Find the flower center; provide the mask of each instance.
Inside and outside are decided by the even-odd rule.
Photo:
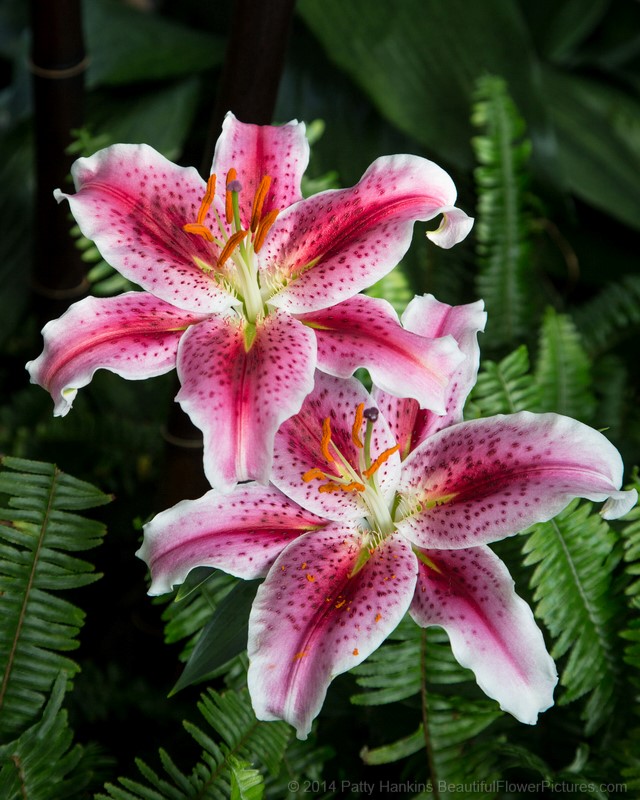
[[[207,182],[207,187],[195,221],[182,226],[184,231],[201,237],[219,248],[219,252],[212,265],[197,257],[193,257],[197,265],[205,274],[213,273],[213,278],[242,301],[244,316],[249,323],[253,324],[267,313],[260,280],[260,274],[255,256],[263,246],[267,235],[279,212],[276,208],[263,214],[264,205],[271,183],[271,177],[266,175],[262,178],[254,196],[248,230],[243,229],[240,219],[239,206],[239,194],[242,189],[235,169],[231,168],[227,174],[225,188],[225,217],[227,225],[233,227],[230,235],[213,205],[216,187],[216,175],[212,173]],[[211,211],[218,231],[217,236],[206,223],[207,217]]]
[[[355,468],[338,448],[332,438],[330,417],[323,419],[320,448],[323,457],[333,470],[328,472],[318,468],[313,468],[302,475],[302,480],[307,483],[314,480],[327,481],[318,486],[319,493],[355,492],[359,495],[365,508],[365,515],[369,528],[367,532],[367,548],[376,547],[396,529],[390,511],[378,484],[377,475],[379,469],[399,448],[398,444],[382,452],[373,460],[370,451],[373,425],[379,413],[375,408],[365,409],[365,404],[361,403],[357,406],[351,431],[351,440],[357,449],[358,457],[358,464]],[[362,423],[366,423],[364,441],[361,436]]]

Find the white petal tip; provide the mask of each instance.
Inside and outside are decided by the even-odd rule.
[[[616,519],[624,516],[636,505],[638,498],[638,492],[633,488],[632,490],[616,492],[609,497],[601,508],[600,513],[604,520],[609,520]]]
[[[427,231],[427,237],[437,245],[444,249],[450,249],[456,244],[465,239],[473,227],[474,219],[470,217],[462,210],[455,207],[448,207],[439,209],[443,216],[440,226],[435,231]]]

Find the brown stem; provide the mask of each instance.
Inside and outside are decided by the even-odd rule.
[[[230,110],[243,122],[268,125],[272,120],[295,0],[235,0],[231,28],[221,80],[209,128],[209,136],[202,163],[202,174],[209,175],[215,145],[225,113]],[[208,487],[202,465],[202,435],[179,406],[174,405],[170,413],[165,434],[166,442],[166,464],[159,492],[159,504],[167,508],[182,499],[199,497]]]
[[[421,664],[421,701],[423,732],[428,765],[432,789],[432,793],[434,800],[440,800],[440,796],[438,788],[433,751],[428,725],[428,712],[426,682],[426,658],[427,636],[426,629],[423,629],[421,640],[421,650],[420,654]]]
[[[210,120],[208,140],[203,157],[202,170],[205,175],[209,173],[215,145],[224,116],[229,109],[243,122],[258,124],[270,124],[273,120],[273,114],[284,63],[284,59],[295,0],[235,0],[224,65],[213,112]]]
[[[84,74],[87,64],[83,42],[80,0],[31,0],[31,21],[32,41],[29,65],[32,77],[34,107],[36,184],[34,238],[34,258],[32,280],[37,312],[46,319],[60,314],[72,301],[86,294],[87,286],[84,265],[69,233],[70,224],[67,204],[57,205],[53,197],[54,188],[69,188],[68,177],[73,158],[64,152],[72,140],[71,130],[80,127],[83,121]]]

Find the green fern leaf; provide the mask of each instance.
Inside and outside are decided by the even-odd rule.
[[[235,779],[236,791],[244,791],[238,797],[252,800],[261,796],[258,792],[264,785],[263,773],[258,771],[259,781],[252,765],[276,775],[280,770],[290,735],[290,727],[282,722],[267,723],[256,721],[246,689],[239,692],[229,691],[221,695],[211,690],[202,695],[198,708],[211,729],[223,740],[218,743],[208,733],[186,721],[183,726],[202,749],[201,757],[189,776],[183,773],[164,750],[159,751],[165,775],[161,776],[139,759],[136,763],[139,771],[149,785],[127,778],[119,778],[119,786],[107,783],[104,788],[109,794],[96,794],[96,800],[189,800],[208,798],[215,800],[228,800],[232,795]]]
[[[523,410],[537,410],[539,403],[539,390],[529,372],[529,360],[527,348],[522,345],[499,362],[485,361],[479,373],[477,381],[471,393],[465,412],[466,418],[473,418],[512,413]]]
[[[0,796],[5,800],[56,800],[62,798],[78,797],[91,778],[89,773],[78,768],[81,762],[83,751],[79,745],[72,746],[72,733],[67,725],[67,712],[61,709],[67,676],[61,672],[54,684],[51,695],[44,709],[41,719],[21,734],[19,738],[0,747]]]
[[[592,420],[595,407],[595,399],[591,389],[591,373],[590,362],[582,346],[579,335],[572,320],[566,315],[559,314],[550,306],[545,313],[541,328],[538,359],[536,367],[536,381],[540,388],[541,408],[546,411],[552,411],[588,422]]]
[[[561,706],[589,694],[582,718],[588,720],[587,732],[591,732],[605,720],[619,677],[620,649],[615,622],[622,612],[621,602],[611,586],[613,570],[621,559],[618,538],[607,524],[592,509],[592,504],[575,501],[551,521],[534,525],[524,544],[525,565],[537,565],[531,577],[537,616],[543,620],[555,641],[550,652],[555,659],[566,657],[559,681],[566,689],[558,701]]]
[[[89,549],[99,545],[105,532],[104,525],[69,512],[82,510],[109,502],[110,498],[91,485],[64,474],[53,465],[6,457],[1,461],[0,494],[9,495],[7,508],[0,508],[0,627],[0,741],[14,736],[35,718],[45,701],[45,697],[60,670],[65,670],[70,678],[78,671],[77,664],[60,653],[78,647],[76,636],[84,620],[84,613],[67,601],[51,593],[86,585],[100,577],[87,562],[71,556],[69,552]]]
[[[479,165],[474,172],[478,196],[477,217],[475,229],[480,267],[475,290],[485,301],[489,316],[485,342],[491,347],[513,344],[527,332],[532,322],[533,281],[530,264],[530,223],[525,211],[525,195],[528,178],[528,163],[531,150],[530,142],[525,138],[525,125],[510,97],[504,80],[493,76],[484,76],[478,80],[472,121],[482,132],[472,142]]]
[[[247,762],[238,761],[237,759],[230,759],[231,777],[231,800],[262,800],[264,793],[264,781],[263,777],[259,771],[251,768]]]
[[[422,661],[423,639],[426,635],[425,659],[424,668],[428,684],[453,684],[473,680],[472,673],[458,664],[452,654],[447,634],[439,627],[432,627],[424,631],[407,615],[397,628],[379,648],[371,654],[367,660],[351,671],[358,685],[368,691],[351,696],[350,701],[356,705],[380,705],[406,699],[420,693],[422,685],[423,666]]]
[[[611,349],[623,339],[636,332],[640,326],[640,277],[636,275],[627,275],[618,282],[611,284],[602,290],[597,297],[582,305],[574,314],[577,326],[582,335],[585,348],[590,355],[594,356]]]

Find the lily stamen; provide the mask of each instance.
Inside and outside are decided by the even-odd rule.
[[[200,207],[197,217],[197,224],[202,224],[204,221],[213,201],[215,195],[216,181],[216,177],[215,173],[211,173],[207,182],[207,188]]]
[[[226,223],[231,224],[234,218],[233,199],[233,191],[228,187],[231,183],[237,180],[237,172],[235,168],[230,168],[227,174],[226,181],[225,208]]]
[[[326,462],[333,463],[335,460],[328,448],[331,441],[331,427],[330,418],[328,417],[323,420],[322,429],[321,450]]]
[[[204,225],[200,222],[194,223],[188,223],[182,226],[185,232],[201,236],[210,242],[214,242],[214,237],[211,231]]]
[[[263,245],[267,235],[271,227],[275,221],[279,213],[279,209],[273,209],[266,214],[260,221],[254,237],[253,246],[255,253],[259,252]]]
[[[363,477],[369,478],[387,461],[390,456],[399,450],[399,444],[395,444],[397,445],[382,452],[368,468],[363,471]]]
[[[255,195],[252,207],[250,227],[251,232],[254,234],[261,220],[262,210],[271,182],[271,177],[267,175],[264,175],[261,180]]]
[[[364,417],[364,409],[365,403],[360,403],[357,407],[354,422],[352,427],[351,438],[356,447],[362,449],[364,448],[364,444],[360,438],[359,433]]]
[[[221,268],[231,255],[234,250],[247,235],[249,231],[240,230],[230,236],[219,256],[218,261],[218,267]]]

